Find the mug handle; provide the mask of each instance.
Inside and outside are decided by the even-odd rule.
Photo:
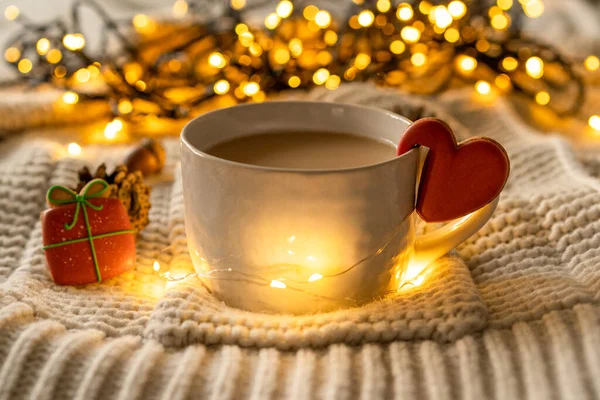
[[[499,195],[493,200],[481,208],[459,219],[453,221],[431,232],[416,237],[414,247],[414,254],[411,262],[424,268],[429,264],[446,254],[473,235],[476,232],[491,218],[498,204]]]

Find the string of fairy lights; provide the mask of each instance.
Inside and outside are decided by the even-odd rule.
[[[201,281],[222,280],[241,282],[248,284],[274,288],[278,290],[285,289],[304,294],[311,297],[337,302],[341,305],[347,304],[357,305],[357,301],[347,297],[335,298],[315,293],[311,286],[317,282],[330,281],[344,276],[356,269],[363,268],[366,262],[384,252],[397,235],[402,234],[402,224],[399,224],[379,247],[351,265],[336,271],[318,272],[307,270],[298,264],[279,264],[261,268],[259,272],[246,272],[233,268],[220,268],[214,265],[209,266],[206,260],[200,256],[201,265],[193,273],[192,261],[174,245],[164,248],[153,262],[152,267],[155,274],[169,282],[174,283],[182,282],[191,278],[197,278]],[[409,264],[404,268],[393,267],[392,272],[398,287],[385,288],[374,294],[373,298],[383,298],[388,295],[421,286],[425,281],[426,276],[432,272],[428,265]],[[295,240],[295,236],[291,236],[288,240],[289,244]],[[307,256],[309,260],[315,260],[314,256]]]
[[[515,92],[526,96],[539,105],[552,110],[559,116],[572,115],[585,118],[591,128],[600,131],[600,115],[578,115],[585,98],[586,83],[577,68],[595,74],[600,68],[598,55],[590,55],[582,60],[570,60],[551,47],[522,34],[523,19],[539,17],[544,11],[543,0],[437,1],[349,0],[335,12],[304,1],[276,0],[248,3],[244,0],[231,0],[215,15],[214,4],[206,1],[176,0],[172,8],[172,16],[159,18],[141,14],[125,20],[113,19],[96,0],[74,0],[69,17],[40,24],[26,18],[14,4],[5,8],[5,17],[20,24],[20,29],[9,39],[4,52],[5,61],[20,74],[14,83],[36,86],[48,84],[64,90],[61,101],[68,104],[99,100],[109,103],[114,118],[106,126],[104,133],[107,139],[113,139],[123,127],[124,119],[134,122],[149,116],[182,119],[189,118],[211,107],[222,107],[250,101],[259,102],[282,91],[322,86],[333,91],[343,82],[372,81],[382,86],[395,87],[414,93],[429,94],[470,82],[479,95]],[[90,8],[101,19],[100,49],[89,50],[80,13],[83,8]],[[267,10],[258,21],[256,9]]]

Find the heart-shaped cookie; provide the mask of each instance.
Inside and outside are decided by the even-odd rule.
[[[442,121],[434,118],[424,118],[413,123],[405,132],[398,145],[397,154],[401,155],[418,145],[428,147],[429,151],[421,174],[416,209],[421,218],[427,222],[443,222],[464,216],[486,205],[499,195],[505,184],[509,174],[509,159],[503,147],[493,139],[482,137],[471,138],[458,144],[450,127]]]

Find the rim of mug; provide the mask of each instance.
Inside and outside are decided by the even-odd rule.
[[[419,150],[416,147],[401,155],[378,163],[348,168],[334,168],[312,169],[269,167],[250,164],[233,161],[214,156],[200,150],[189,141],[186,136],[187,132],[191,130],[191,126],[196,121],[217,113],[226,112],[232,108],[253,107],[259,108],[275,104],[283,104],[293,106],[298,104],[320,106],[324,105],[372,111],[386,115],[394,119],[401,120],[409,125],[414,122],[409,119],[391,111],[375,107],[362,105],[336,102],[320,101],[284,100],[274,100],[260,103],[251,103],[239,104],[234,106],[221,108],[209,111],[192,119],[183,126],[180,136],[180,142],[196,155],[219,163],[233,167],[244,168],[268,172],[277,172],[311,174],[339,173],[365,170],[382,166],[393,163],[405,158],[412,153]],[[368,136],[357,135],[364,137]]]

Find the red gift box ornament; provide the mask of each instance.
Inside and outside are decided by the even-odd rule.
[[[43,247],[50,272],[55,283],[62,285],[78,285],[98,282],[115,276],[135,266],[135,238],[126,209],[117,198],[107,198],[109,185],[103,179],[95,179],[88,183],[79,194],[65,187],[57,185],[50,188],[47,193],[47,202],[52,208],[43,212],[41,216],[42,222]]]

